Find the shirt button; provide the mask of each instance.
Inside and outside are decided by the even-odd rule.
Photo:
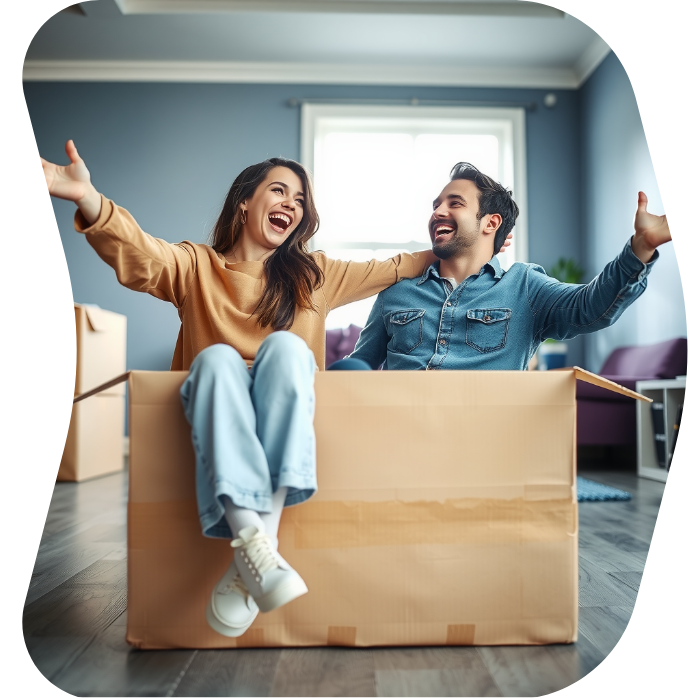
[[[485,315],[483,318],[483,320],[487,322],[491,320],[491,316],[489,315]]]
[[[451,302],[447,301],[449,302],[446,302],[446,306],[451,306]]]
[[[440,339],[439,342],[441,345],[445,345],[446,344],[446,340],[444,339]]]

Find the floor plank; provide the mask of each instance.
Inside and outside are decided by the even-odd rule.
[[[628,586],[638,593],[642,575],[642,571],[631,571],[629,572],[610,572],[610,576]]]
[[[23,618],[25,641],[30,655],[40,672],[50,680],[70,664],[93,640],[96,635],[110,626],[126,610],[126,567],[124,561],[98,561],[27,606]]]
[[[311,649],[282,649],[271,694],[275,697],[337,697],[341,696],[366,697],[376,696],[372,651],[352,648],[315,648]]]
[[[559,645],[520,647],[479,647],[478,651],[498,688],[503,696],[532,697],[548,694],[569,686],[592,671],[606,657],[586,637],[580,636],[577,643],[569,645]]]
[[[270,697],[281,652],[280,649],[234,649],[232,650],[201,650],[197,652],[174,693],[173,697]]]
[[[588,562],[607,572],[638,570],[643,570],[647,555],[640,553],[626,553],[617,549],[609,542],[591,532],[581,523],[579,529],[579,560],[581,564]]]
[[[430,696],[451,697],[494,697],[502,695],[475,647],[432,647],[422,648],[374,649],[374,660],[377,695],[387,697],[426,697]]]
[[[115,621],[99,634],[60,672],[51,679],[54,685],[68,693],[81,697],[95,697],[170,696],[175,692],[185,671],[197,652],[190,650],[144,651],[133,649],[126,641],[126,613],[122,613]]]
[[[580,558],[579,565],[579,607],[633,606],[636,598],[636,592],[632,589],[613,577],[595,564]]]
[[[612,606],[608,607],[589,607],[581,609],[579,615],[579,633],[591,642],[603,656],[607,656],[617,644],[626,628],[632,613],[632,607]]]

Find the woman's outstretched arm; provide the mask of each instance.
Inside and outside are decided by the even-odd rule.
[[[72,140],[66,143],[66,151],[71,163],[62,167],[42,159],[42,164],[49,193],[53,196],[76,203],[75,227],[78,232],[85,234],[88,242],[102,259],[114,269],[120,283],[133,290],[146,292],[160,299],[169,301],[179,308],[184,304],[196,272],[196,258],[194,248],[190,243],[173,244],[150,235],[143,231],[129,213],[99,193],[91,183],[90,174],[84,162],[80,157]]]

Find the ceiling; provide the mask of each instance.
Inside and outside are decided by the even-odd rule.
[[[487,0],[95,0],[74,5],[51,17],[36,34],[27,51],[24,73],[25,80],[168,80],[179,81],[332,83],[577,88],[609,52],[607,44],[588,26],[552,7],[528,2]]]

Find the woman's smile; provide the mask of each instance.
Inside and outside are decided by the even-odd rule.
[[[273,229],[274,230],[279,233],[285,233],[292,222],[292,218],[288,214],[281,212],[274,212],[268,215],[268,219]]]

